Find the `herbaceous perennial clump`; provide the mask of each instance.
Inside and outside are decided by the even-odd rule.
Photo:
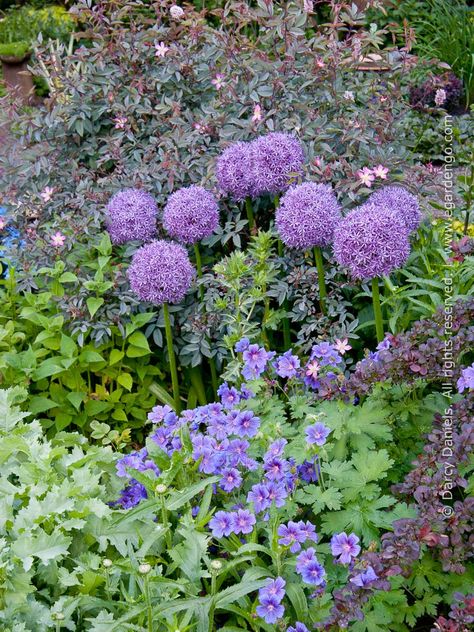
[[[258,138],[251,143],[252,159],[252,168],[253,192],[255,196],[267,193],[275,195],[287,190],[296,178],[303,175],[304,154],[302,146],[298,139],[291,134],[279,132],[274,132]]]
[[[403,220],[409,233],[417,229],[420,223],[422,215],[417,197],[402,187],[396,186],[386,186],[375,192],[370,197],[369,202],[375,205],[380,205],[399,214]]]
[[[282,198],[276,213],[276,226],[282,242],[289,247],[294,248],[307,249],[317,246],[326,246],[331,243],[336,226],[341,218],[340,206],[330,186],[308,182],[290,188]]]
[[[135,240],[148,241],[154,237],[156,233],[156,221],[158,210],[157,206],[152,196],[146,192],[138,189],[126,189],[115,194],[110,200],[106,208],[106,225],[112,242],[117,245]]]
[[[128,272],[131,288],[141,300],[158,305],[166,303],[179,303],[184,297],[192,283],[194,276],[194,269],[189,259],[188,254],[183,246],[162,240],[156,240],[138,249],[134,256]]]
[[[406,226],[399,214],[382,206],[369,202],[350,212],[336,228],[334,240],[334,255],[339,264],[347,268],[355,279],[370,279],[384,275],[389,275],[393,270],[402,266],[406,261],[410,252],[410,248]]]
[[[169,198],[163,212],[163,226],[170,236],[185,244],[194,244],[206,237],[211,235],[218,225],[219,221],[219,211],[217,202],[212,194],[202,187],[193,185],[189,187],[182,188],[173,193]]]

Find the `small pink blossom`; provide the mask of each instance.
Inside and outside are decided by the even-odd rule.
[[[256,104],[254,108],[252,119],[253,122],[256,123],[261,121],[263,116],[262,115],[262,110],[260,105],[258,104]]]
[[[379,101],[382,103],[383,103],[388,100],[388,96],[382,95],[379,97]]]
[[[348,344],[348,340],[349,339],[345,338],[341,340],[340,339],[336,339],[334,345],[335,349],[342,355],[344,355],[346,351],[348,351],[353,348]]]
[[[155,57],[160,58],[164,57],[169,50],[169,47],[166,46],[164,42],[158,42],[160,43],[155,43]]]
[[[66,239],[66,238],[61,232],[57,231],[54,235],[52,235],[50,239],[50,243],[56,248],[61,247],[63,246]]]
[[[127,117],[119,115],[112,120],[115,124],[115,129],[124,129],[128,121]]]
[[[320,167],[322,166],[322,160],[320,156],[315,156],[314,160],[313,161],[315,166],[319,168]]]
[[[354,101],[355,99],[354,93],[351,91],[345,91],[343,95],[343,98],[346,100],[350,101]]]
[[[218,91],[219,90],[225,85],[225,75],[221,74],[222,73],[218,73],[214,76],[216,77],[210,81],[215,87]]]
[[[319,372],[320,366],[316,360],[315,360],[306,366],[306,376],[310,377],[315,378],[317,377]]]
[[[372,169],[372,172],[374,176],[384,180],[387,179],[387,174],[389,173],[389,169],[380,164],[378,165]]]
[[[364,168],[358,171],[357,174],[361,182],[361,184],[363,184],[370,188],[371,187],[374,180],[375,180],[375,176],[373,174],[372,170],[367,167],[364,167]]]
[[[0,217],[0,230],[2,230],[6,227],[7,223],[5,219],[2,217]]]
[[[308,13],[313,12],[314,9],[313,2],[312,0],[304,0],[303,4],[303,8],[304,12]]]
[[[324,60],[320,57],[319,56],[316,60],[316,66],[319,68],[324,68],[326,64],[325,64]]]
[[[54,188],[52,187],[46,186],[39,194],[42,199],[44,202],[48,202],[52,197],[54,192]]]
[[[435,95],[434,101],[437,106],[440,107],[444,104],[447,98],[447,94],[445,90],[443,89],[437,89]]]

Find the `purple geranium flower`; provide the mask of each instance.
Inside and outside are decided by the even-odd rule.
[[[300,367],[300,361],[298,357],[292,354],[290,349],[281,356],[277,358],[273,364],[276,371],[277,375],[283,378],[290,378],[296,376]]]
[[[331,430],[322,423],[320,422],[308,427],[305,431],[308,444],[314,444],[320,446],[324,445],[329,434],[330,434]]]
[[[310,540],[316,543],[318,540],[314,525],[308,521],[306,523],[302,521],[298,522],[299,527],[301,536],[306,540]]]
[[[172,408],[167,405],[164,406],[158,405],[153,407],[151,412],[148,415],[148,420],[154,423],[161,423],[168,414],[173,412]]]
[[[220,386],[216,394],[220,397],[222,404],[224,408],[229,409],[236,405],[240,402],[240,395],[236,388],[228,386],[227,382],[223,382]]]
[[[316,560],[312,560],[302,568],[301,573],[302,578],[304,582],[310,584],[315,585],[319,585],[323,583],[325,575],[325,571],[323,566]]]
[[[352,558],[356,558],[362,548],[358,545],[359,539],[353,532],[349,536],[344,532],[332,536],[331,543],[331,550],[334,557],[338,557],[338,562],[344,564],[349,564]]]
[[[275,457],[279,457],[283,456],[284,449],[287,444],[287,440],[283,438],[275,440],[271,443],[266,452],[264,456],[264,462],[268,461]]]
[[[237,416],[235,420],[235,429],[234,433],[241,436],[245,436],[254,437],[257,433],[260,426],[260,421],[259,417],[255,416],[252,411],[241,411]]]
[[[289,463],[284,459],[277,457],[271,459],[266,461],[264,467],[266,477],[270,480],[274,481],[278,481],[282,479],[288,471],[289,467]]]
[[[182,301],[190,287],[195,273],[187,252],[183,246],[162,240],[157,240],[138,249],[135,253],[128,271],[128,275],[132,291],[143,301],[158,305],[165,303],[178,303]]]
[[[287,525],[280,525],[278,528],[279,544],[285,546],[289,546],[292,553],[295,553],[301,550],[301,543],[305,541],[305,537],[301,533],[299,524],[292,521],[289,521]]]
[[[221,473],[222,478],[221,479],[219,485],[224,491],[229,492],[236,488],[240,487],[242,481],[242,477],[237,469],[233,467],[225,468]]]
[[[285,590],[286,582],[282,577],[278,577],[274,580],[269,579],[264,587],[259,590],[259,598],[266,597],[274,597],[279,601],[283,600],[285,594]]]
[[[260,602],[256,609],[257,615],[265,620],[265,622],[269,624],[273,624],[283,617],[284,613],[284,607],[276,597],[270,596],[265,596],[260,599]]]
[[[236,343],[234,348],[236,353],[242,353],[247,350],[250,344],[250,342],[248,338],[244,337]]]
[[[244,509],[240,509],[232,515],[232,529],[235,534],[247,534],[251,533],[256,522],[256,517],[249,511]]]
[[[460,377],[457,382],[457,388],[459,393],[462,393],[466,389],[474,389],[474,362],[472,365],[466,368],[462,369]]]
[[[296,562],[296,568],[297,572],[301,574],[304,568],[314,561],[317,561],[315,548],[310,547],[306,550],[301,552],[297,557]]]
[[[244,366],[242,370],[242,374],[245,379],[254,379],[260,376],[265,371],[268,361],[275,355],[274,352],[268,352],[262,347],[260,347],[256,344],[251,344],[243,352]]]
[[[364,588],[368,586],[373,582],[377,580],[378,578],[373,568],[370,565],[363,573],[359,574],[354,577],[350,579],[350,582],[360,587]]]
[[[287,632],[309,632],[308,628],[302,623],[300,622],[296,622],[294,627],[290,625],[287,629]]]
[[[269,499],[271,503],[275,503],[275,506],[279,508],[284,506],[285,500],[288,496],[288,493],[284,485],[280,484],[277,482],[272,482],[267,484],[267,487],[269,495]]]
[[[147,492],[145,487],[134,479],[132,479],[128,485],[120,492],[120,496],[117,500],[109,504],[113,507],[121,507],[124,509],[130,509],[136,506],[142,500],[147,498]]]
[[[233,530],[233,515],[230,513],[222,511],[218,511],[209,522],[209,526],[212,532],[212,535],[217,538],[221,538],[225,536],[229,536]]]
[[[247,502],[252,503],[256,512],[259,513],[265,510],[270,506],[271,502],[268,489],[265,484],[255,484],[248,493],[247,498]]]
[[[318,474],[316,470],[316,466],[314,461],[305,461],[297,468],[298,476],[306,482],[316,482],[318,479]]]

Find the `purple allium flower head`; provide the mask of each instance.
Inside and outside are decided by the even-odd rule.
[[[338,562],[342,564],[349,564],[352,558],[356,558],[362,548],[358,544],[359,538],[353,533],[348,536],[344,531],[342,533],[333,535],[331,542],[331,547],[332,555],[338,558]]]
[[[417,197],[402,187],[398,186],[386,186],[374,192],[369,198],[369,202],[379,206],[383,206],[399,214],[406,226],[409,233],[416,229],[420,223],[422,215]]]
[[[276,194],[287,190],[291,184],[292,179],[303,174],[304,152],[300,143],[292,134],[277,132],[273,132],[255,139],[251,144],[252,158],[252,172],[254,195],[260,195],[265,193]]]
[[[278,577],[274,580],[268,579],[265,586],[259,590],[259,598],[267,597],[268,596],[275,597],[278,601],[282,601],[285,596],[285,591],[286,581],[282,577]]]
[[[255,484],[248,493],[247,498],[247,502],[252,503],[256,512],[259,513],[265,510],[270,506],[271,502],[269,498],[269,492],[267,486],[264,484]]]
[[[290,626],[287,628],[287,632],[309,632],[308,628],[302,623],[300,622],[295,622],[295,626]]]
[[[157,206],[152,196],[146,192],[138,189],[126,189],[115,194],[110,200],[106,208],[106,226],[110,236],[111,240],[114,244],[121,244],[135,240],[148,241],[154,237],[156,233],[156,221],[158,210]]]
[[[260,602],[256,609],[256,612],[258,616],[264,619],[266,623],[270,624],[274,624],[283,617],[285,611],[284,607],[276,597],[272,596],[262,596],[259,600]]]
[[[240,142],[236,142],[225,149],[219,157],[216,166],[216,172],[218,184],[221,191],[236,201],[242,201],[248,197],[252,197],[254,193],[252,171],[252,150],[251,143]]]
[[[239,509],[238,511],[232,514],[232,531],[236,534],[247,534],[251,533],[256,522],[256,518],[250,511],[243,509]]]
[[[379,579],[374,570],[370,565],[364,572],[357,575],[350,579],[350,582],[360,587],[364,588],[369,586],[373,582]]]
[[[284,354],[280,356],[274,361],[273,365],[275,369],[278,376],[285,378],[290,378],[296,376],[300,367],[300,362],[299,358],[295,355],[293,355],[291,350],[287,350]]]
[[[282,198],[275,217],[277,230],[283,243],[289,247],[306,250],[315,246],[325,246],[331,243],[336,225],[342,219],[340,207],[330,185],[307,182],[289,189]]]
[[[457,388],[459,393],[461,393],[466,389],[474,389],[474,362],[472,365],[466,368],[462,369],[461,374],[457,382]]]
[[[157,240],[140,248],[133,257],[128,272],[131,288],[141,300],[158,305],[165,303],[178,303],[182,301],[192,283],[194,276],[194,269],[189,259],[188,254],[183,246],[162,240]]]
[[[313,560],[303,567],[301,573],[302,578],[304,582],[310,584],[315,585],[319,585],[324,582],[325,572],[324,568],[317,560]]]
[[[232,531],[233,521],[233,517],[231,513],[226,512],[222,511],[218,511],[209,522],[209,526],[212,532],[212,535],[217,538],[221,538],[225,536],[229,536]]]
[[[371,203],[367,203],[348,214],[336,227],[334,239],[334,255],[340,265],[348,268],[352,276],[357,279],[368,279],[384,275],[389,275],[393,270],[402,266],[408,258],[410,250],[407,228],[399,214],[384,207]]]
[[[305,432],[307,441],[310,444],[314,444],[318,446],[324,445],[329,434],[330,434],[331,430],[321,422],[318,422],[306,428]]]
[[[287,525],[282,524],[278,528],[278,534],[280,537],[278,541],[280,545],[289,546],[292,553],[295,553],[301,550],[301,543],[305,541],[305,537],[301,532],[299,523],[296,523],[290,520]]]
[[[225,492],[230,492],[234,489],[239,487],[242,482],[242,477],[237,469],[233,467],[230,467],[223,470],[221,474],[222,477],[219,485]]]
[[[212,194],[202,187],[194,185],[182,188],[173,193],[169,198],[163,212],[163,226],[170,236],[185,244],[193,244],[212,234],[219,222],[219,211],[217,202]]]

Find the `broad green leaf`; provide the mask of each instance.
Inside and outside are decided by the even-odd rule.
[[[100,297],[89,297],[86,301],[87,306],[91,317],[95,317],[94,316],[97,311],[104,303],[104,299]]]

